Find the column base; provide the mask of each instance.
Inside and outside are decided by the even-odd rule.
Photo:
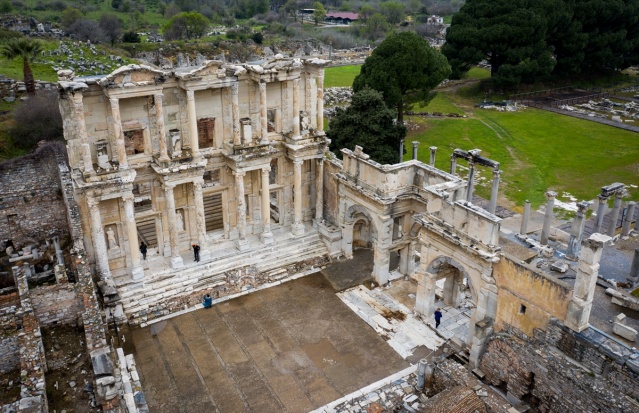
[[[133,267],[131,274],[132,276],[132,280],[140,280],[144,278],[144,272],[142,267],[140,266],[136,266],[138,267]]]
[[[211,259],[211,251],[207,249],[205,249],[200,251],[200,261],[207,261]]]
[[[313,227],[314,229],[318,229],[321,224],[323,223],[323,219],[320,219],[316,218],[314,219],[313,220]]]
[[[273,234],[269,231],[270,232],[262,233],[261,232],[260,240],[266,245],[274,243],[274,238]]]
[[[171,257],[171,268],[176,269],[183,268],[184,266],[183,260],[182,257],[178,256],[179,257]]]
[[[305,229],[303,224],[299,223],[301,224],[293,224],[292,227],[292,234],[295,236],[300,236],[304,234],[305,233]]]
[[[246,239],[238,239],[236,244],[238,249],[241,251],[245,251],[249,249],[250,245],[249,246],[249,241]]]

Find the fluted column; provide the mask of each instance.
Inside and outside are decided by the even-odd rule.
[[[260,109],[261,138],[261,142],[259,143],[266,144],[269,142],[268,135],[267,103],[266,84],[267,82],[261,81],[259,83]]]
[[[307,72],[305,78],[305,110],[308,117],[309,124],[309,128],[312,127],[313,119],[313,115],[312,111],[313,109],[313,105],[311,99],[311,95],[312,85],[313,79],[312,74]]]
[[[631,230],[631,224],[634,217],[634,215],[636,204],[634,201],[630,201],[627,206],[626,214],[623,221],[622,227],[621,236],[628,236]]]
[[[303,160],[299,159],[295,159],[293,162],[294,166],[294,222],[292,227],[292,231],[293,235],[302,235],[304,232],[304,227],[302,223],[302,191],[301,187],[302,183],[302,168]]]
[[[547,201],[545,214],[540,241],[541,245],[547,245],[550,233],[550,229],[552,221],[554,218],[554,201],[557,193],[553,191],[547,191],[545,195],[546,195]]]
[[[323,89],[324,85],[324,71],[320,69],[317,79],[317,131],[322,133],[323,129],[324,101],[324,93]]]
[[[159,160],[163,162],[168,162],[171,160],[168,156],[166,139],[166,135],[163,110],[163,96],[160,92],[154,95],[154,102],[156,114],[156,121],[157,137],[159,144],[160,152],[160,156]]]
[[[174,193],[174,186],[166,183],[164,184],[165,196],[165,209],[168,227],[171,255],[171,267],[175,269],[183,267],[183,261],[179,251],[179,243],[178,230],[176,222],[176,215]]]
[[[451,154],[450,160],[451,158],[450,165],[450,174],[455,175],[456,173],[456,158],[454,154]]]
[[[119,164],[119,169],[128,169],[128,164],[124,139],[124,135],[122,130],[120,110],[119,107],[119,100],[116,98],[110,98],[110,102],[113,120],[113,124],[116,143],[116,150],[117,160]]]
[[[232,110],[233,132],[233,143],[238,146],[241,145],[240,121],[239,110],[239,87],[238,83],[234,83],[231,87],[232,97]]]
[[[132,194],[128,194],[122,197],[123,201],[129,248],[129,253],[131,260],[131,275],[133,280],[140,280],[145,276],[141,264],[139,246],[139,242],[137,232],[137,228],[135,220],[134,205],[134,198]]]
[[[269,173],[271,168],[269,167],[261,168],[261,184],[262,222],[262,230],[261,239],[265,244],[269,244],[273,242],[273,234],[271,233],[270,222],[270,190]]]
[[[431,166],[435,166],[436,153],[438,148],[439,147],[433,146],[432,146],[429,148],[430,152],[429,165]]]
[[[195,103],[194,91],[190,90],[187,90],[187,112],[189,120],[189,130],[191,151],[194,158],[200,157],[197,125],[197,119]]]
[[[474,191],[474,169],[475,167],[473,162],[471,161],[469,164],[468,184],[467,188],[466,201],[468,202],[472,202]]]
[[[81,156],[83,164],[83,168],[82,171],[89,174],[94,173],[93,164],[90,152],[90,148],[88,142],[88,138],[84,113],[83,97],[82,93],[76,92],[73,96],[73,114],[77,127],[77,135],[79,135],[81,146]]]
[[[572,223],[566,258],[572,261],[577,261],[579,256],[585,224],[585,219],[587,210],[591,203],[584,201],[577,203],[577,210]]]
[[[202,189],[203,178],[202,180],[193,181],[193,190],[196,219],[196,228],[199,246],[201,247],[200,254],[200,261],[205,261],[209,259],[211,254],[207,247],[207,240],[205,216]]]
[[[620,213],[622,202],[622,198],[623,194],[621,190],[615,193],[615,198],[612,211],[611,210],[609,229],[608,227],[607,236],[614,237],[616,231],[617,225],[617,221]]]
[[[300,137],[300,116],[299,93],[299,78],[293,80],[293,137]]]
[[[89,208],[89,212],[91,220],[91,232],[95,258],[96,262],[97,270],[102,280],[109,278],[111,278],[107,248],[104,231],[102,224],[99,208],[99,200],[92,198],[87,198],[87,203]]]
[[[238,242],[237,246],[241,250],[248,248],[248,242],[246,239],[246,207],[244,189],[244,181],[245,171],[234,171],[233,174],[235,178],[235,187],[237,211]]]
[[[315,186],[316,194],[315,217],[316,221],[322,221],[323,217],[323,158],[318,158],[316,161],[316,169]]]
[[[594,230],[595,233],[601,233],[601,230],[605,214],[606,205],[608,198],[607,196],[599,195],[597,196],[598,200],[597,216]]]
[[[497,203],[498,193],[500,178],[502,171],[495,169],[493,172],[493,181],[492,185],[490,202],[488,211],[493,214],[495,214]]]

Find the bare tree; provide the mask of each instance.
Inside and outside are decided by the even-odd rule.
[[[122,34],[122,23],[118,17],[112,14],[101,14],[99,21],[99,25],[107,39],[109,40],[112,47],[119,40]]]
[[[85,41],[89,40],[93,43],[100,43],[106,41],[106,36],[102,30],[99,24],[95,21],[87,19],[81,19],[73,23],[69,29],[69,32],[75,35],[78,40]]]
[[[15,146],[24,149],[32,149],[40,140],[51,141],[58,140],[63,138],[62,120],[58,104],[58,96],[56,91],[44,90],[38,93],[27,101],[22,103],[15,109],[13,114],[14,120],[14,126],[8,131],[13,141]]]

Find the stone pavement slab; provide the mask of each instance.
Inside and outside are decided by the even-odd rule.
[[[132,332],[137,363],[150,411],[195,413],[224,412],[309,412],[409,366],[389,345],[337,298],[335,291],[322,275],[318,273],[268,289],[218,304],[209,309],[193,311]]]

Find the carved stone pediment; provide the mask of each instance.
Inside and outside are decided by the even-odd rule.
[[[101,79],[98,83],[104,87],[129,87],[149,85],[163,83],[167,77],[167,73],[161,70],[155,69],[145,65],[128,65],[118,69]]]
[[[178,70],[174,71],[174,75],[179,79],[187,81],[190,80],[198,80],[209,77],[215,78],[215,79],[226,76],[226,71],[222,68],[223,62],[218,60],[210,60],[205,62],[203,66],[199,66],[186,71],[182,71]]]

